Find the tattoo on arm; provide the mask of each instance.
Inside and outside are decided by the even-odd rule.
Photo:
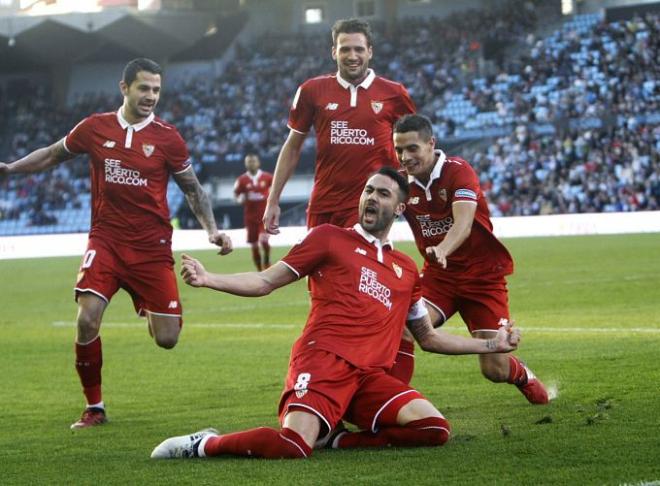
[[[421,318],[407,321],[407,326],[409,330],[413,335],[417,342],[421,342],[425,340],[430,334],[434,333],[434,329],[431,325],[430,320],[428,315],[426,315]]]
[[[191,210],[202,226],[207,232],[214,232],[217,228],[210,199],[202,187],[192,168],[181,173],[173,175],[177,184],[184,193],[189,206]]]
[[[496,339],[490,339],[486,340],[486,348],[491,351],[495,350],[497,348],[497,344]]]

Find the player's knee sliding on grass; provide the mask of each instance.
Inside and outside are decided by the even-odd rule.
[[[291,403],[283,419],[281,429],[261,427],[245,431],[219,435],[211,429],[165,440],[153,450],[151,457],[156,459],[231,456],[239,456],[272,459],[298,459],[310,457],[319,433],[328,434],[328,424],[335,425],[340,412],[336,402],[314,392],[310,392],[305,407],[295,404],[298,400],[295,395],[284,398],[281,406]],[[361,393],[351,399],[350,409],[358,425],[369,430],[361,432],[343,432],[324,438],[330,448],[361,448],[394,446],[399,447],[428,447],[441,446],[449,439],[450,425],[435,407],[414,390],[396,394],[382,405],[372,401],[376,396],[382,395],[380,388],[391,384],[392,378],[380,373],[379,377],[369,380],[372,393]],[[311,406],[334,413],[334,418],[310,412]]]
[[[154,458],[242,455],[265,457],[307,457],[320,434],[328,435],[343,418],[368,432],[340,438],[336,446],[361,447],[389,445],[416,446],[442,445],[449,437],[449,427],[444,418],[419,392],[387,373],[395,360],[397,348],[405,325],[424,350],[445,354],[480,354],[509,352],[517,347],[521,335],[509,325],[504,326],[493,339],[471,339],[434,330],[421,297],[420,279],[415,264],[410,258],[394,249],[387,237],[394,219],[404,208],[408,189],[406,179],[392,168],[383,168],[369,179],[361,195],[359,210],[360,222],[350,229],[325,224],[313,229],[278,263],[265,271],[227,275],[209,273],[199,261],[184,254],[181,274],[185,282],[195,287],[206,287],[240,296],[255,297],[266,295],[305,276],[309,276],[312,306],[305,328],[293,347],[284,391],[280,403],[281,430],[263,428],[216,437],[208,433],[175,437],[165,440],[151,452]]]

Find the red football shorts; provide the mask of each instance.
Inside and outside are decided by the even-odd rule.
[[[142,317],[147,312],[166,315],[182,316],[182,309],[178,292],[176,277],[173,269],[174,261],[169,247],[152,252],[147,252],[118,244],[114,242],[110,243],[98,237],[90,237],[79,272],[75,290],[76,299],[81,292],[91,292],[108,302],[119,289],[123,288],[131,295],[136,312]]]
[[[344,228],[353,226],[359,222],[359,213],[357,207],[333,212],[321,213],[317,213],[315,214],[308,212],[307,217],[307,228],[313,228],[325,224],[330,224]]]
[[[251,244],[260,241],[260,234],[262,239],[268,235],[265,231],[261,218],[257,219],[246,219],[245,223],[245,227],[247,232],[247,243]]]
[[[395,425],[395,420],[399,409],[414,399],[424,398],[419,392],[379,369],[366,370],[355,367],[337,355],[323,350],[311,349],[297,356],[291,361],[279,407],[280,422],[283,422],[285,414],[291,410],[303,410],[317,415],[324,424],[320,436],[327,434],[342,418],[365,430],[377,431],[378,426]]]
[[[487,278],[483,277],[475,277],[467,278],[433,267],[425,266],[421,280],[422,284],[423,296],[426,302],[439,311],[443,319],[441,323],[447,320],[455,313],[459,313],[471,333],[482,330],[492,330],[496,331],[509,320],[508,294],[505,278],[496,276]]]

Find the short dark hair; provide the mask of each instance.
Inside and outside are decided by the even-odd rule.
[[[129,86],[137,77],[138,72],[143,71],[149,72],[153,74],[162,75],[162,69],[160,65],[151,59],[145,58],[136,58],[129,62],[124,68],[122,76],[122,80]]]
[[[423,140],[428,141],[433,137],[433,127],[430,119],[422,115],[414,114],[408,114],[399,118],[395,123],[393,127],[393,132],[398,133],[417,132]]]
[[[333,46],[337,46],[337,38],[340,33],[352,34],[353,33],[362,33],[366,38],[368,47],[372,46],[373,35],[369,23],[363,20],[356,18],[351,18],[349,19],[341,19],[336,21],[332,28],[332,34]]]
[[[399,188],[401,202],[406,202],[408,198],[410,190],[409,184],[407,178],[401,173],[394,168],[390,166],[384,166],[374,173],[373,176],[378,174],[386,176],[390,178],[396,182]]]

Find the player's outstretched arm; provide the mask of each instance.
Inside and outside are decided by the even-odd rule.
[[[462,354],[475,354],[506,353],[516,349],[520,340],[520,332],[517,328],[513,329],[513,322],[501,327],[493,339],[477,339],[454,335],[433,328],[428,314],[423,317],[407,321],[407,325],[416,340],[425,351],[441,354],[457,355]]]
[[[230,237],[224,233],[218,231],[210,200],[200,183],[191,165],[187,170],[173,175],[175,181],[184,194],[191,210],[199,222],[208,234],[209,242],[216,245],[220,248],[219,254],[224,255],[229,253],[233,250],[233,246]]]
[[[280,208],[279,203],[282,191],[287,182],[295,170],[300,158],[302,148],[306,135],[290,129],[289,134],[279,154],[275,169],[272,183],[263,218],[264,227],[269,234],[279,234],[279,226]]]
[[[63,139],[51,145],[35,150],[26,156],[12,163],[0,163],[0,176],[16,174],[40,172],[46,170],[76,156],[68,152],[64,147]]]
[[[454,221],[452,226],[441,243],[435,246],[427,247],[426,252],[433,260],[440,264],[443,268],[447,268],[447,257],[460,247],[470,235],[473,223],[477,205],[468,201],[457,201],[452,204],[452,216]]]
[[[233,274],[216,274],[208,272],[199,261],[183,253],[182,260],[181,275],[186,283],[194,287],[205,287],[239,296],[256,297],[267,295],[278,288],[286,285],[298,279],[298,276],[285,265],[281,264],[276,264],[261,272],[253,272]]]

